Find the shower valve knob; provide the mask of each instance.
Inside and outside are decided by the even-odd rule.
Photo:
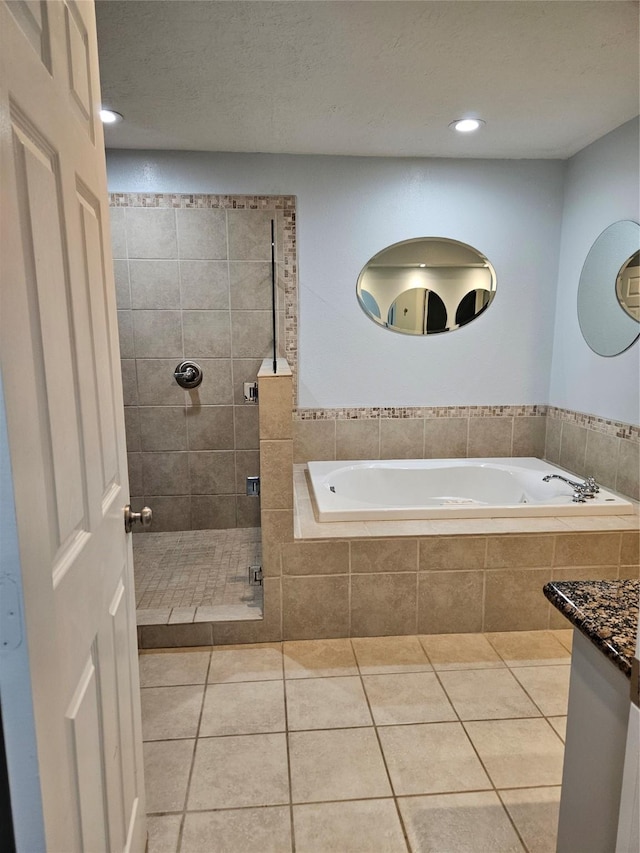
[[[196,363],[192,361],[184,361],[178,364],[174,372],[174,377],[177,383],[182,387],[188,389],[192,389],[197,387],[201,384],[203,377],[203,373],[201,367]]]

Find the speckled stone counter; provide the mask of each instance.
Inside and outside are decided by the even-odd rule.
[[[593,643],[627,676],[631,676],[631,661],[635,653],[638,624],[640,580],[613,580],[609,581],[578,581],[552,582],[545,585],[544,594],[559,611],[563,613],[572,624]]]

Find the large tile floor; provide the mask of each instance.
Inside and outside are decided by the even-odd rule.
[[[555,846],[569,677],[571,630],[515,633],[323,640],[145,653],[140,658],[150,853],[428,853],[553,853]]]

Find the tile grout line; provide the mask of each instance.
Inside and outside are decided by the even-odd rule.
[[[295,833],[293,807],[292,786],[291,761],[290,749],[288,711],[287,688],[287,680],[285,676],[285,659],[284,650],[281,643],[281,650],[282,679],[285,723],[285,735],[287,759],[288,784],[289,796],[290,843],[292,853],[295,853]]]
[[[382,744],[369,698],[364,681],[356,650],[353,644],[352,638],[349,638],[349,643],[356,665],[361,686],[367,705],[376,739],[385,770],[394,804],[407,849],[411,853],[412,849],[409,839],[408,833],[400,808]],[[423,649],[423,653],[427,656]]]

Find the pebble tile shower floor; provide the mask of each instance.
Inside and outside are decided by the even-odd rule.
[[[231,529],[135,534],[133,543],[136,602],[139,624],[165,624],[169,622],[189,622],[220,618],[243,618],[260,618],[262,611],[262,587],[248,585],[248,567],[261,564],[260,528],[236,528]]]
[[[571,630],[344,639],[143,652],[140,665],[149,840],[148,853],[518,853],[555,853],[564,743],[572,634]]]

